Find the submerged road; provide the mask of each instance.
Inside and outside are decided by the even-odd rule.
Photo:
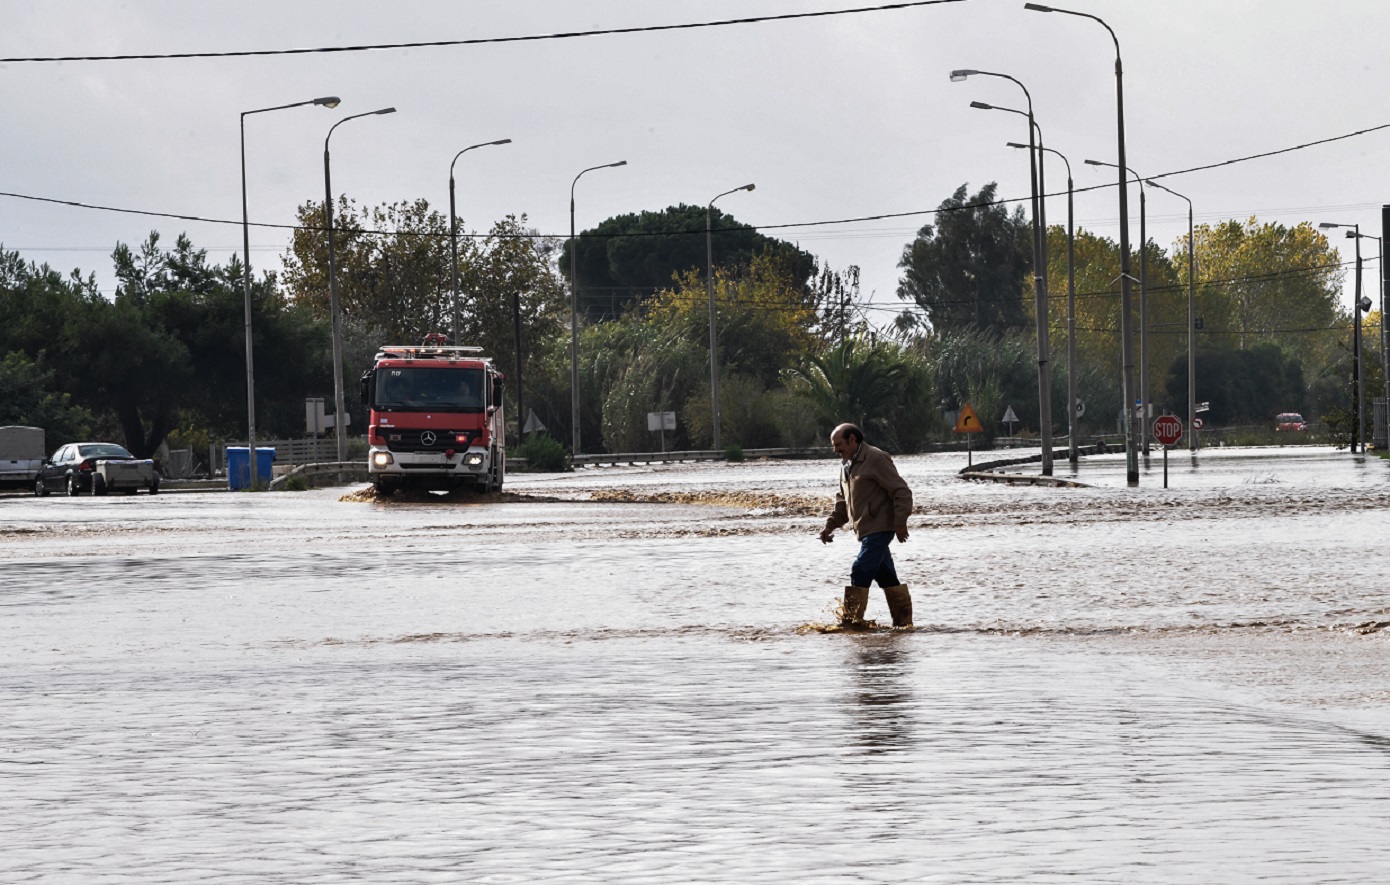
[[[826,547],[814,540],[835,472],[834,461],[596,468],[565,475],[514,476],[502,498],[378,502],[334,488],[310,492],[0,500],[0,882],[187,883],[499,881],[710,882],[1383,881],[1389,874],[1390,606],[1385,597],[1390,466],[1320,449],[1217,451],[1170,457],[1170,489],[1124,487],[1123,458],[1083,462],[1080,489],[983,486],[957,480],[958,454],[898,459],[918,498],[910,543],[893,551],[915,596],[917,631],[820,635],[855,548],[847,536]],[[868,616],[887,614],[875,590]]]

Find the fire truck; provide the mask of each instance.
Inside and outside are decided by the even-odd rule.
[[[505,472],[505,444],[502,375],[478,347],[445,346],[443,336],[435,333],[418,346],[383,345],[376,354],[373,367],[361,376],[362,403],[370,408],[368,470],[377,493],[388,497],[398,489],[452,490],[465,487],[494,492],[502,488]]]

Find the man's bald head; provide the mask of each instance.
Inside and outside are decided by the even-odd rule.
[[[831,445],[835,452],[846,460],[852,459],[863,441],[863,432],[857,425],[850,423],[842,423],[833,430],[830,437]]]

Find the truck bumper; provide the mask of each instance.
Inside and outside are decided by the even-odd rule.
[[[477,447],[455,453],[450,457],[438,452],[414,452],[392,451],[383,446],[372,446],[368,453],[368,472],[373,483],[380,486],[408,487],[430,489],[444,489],[484,482],[488,478],[491,466],[488,449]]]

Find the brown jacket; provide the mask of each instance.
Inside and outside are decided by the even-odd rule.
[[[852,460],[842,469],[833,514],[827,519],[826,528],[836,529],[851,523],[858,539],[874,533],[905,529],[913,507],[911,491],[900,475],[890,456],[882,450],[861,442]]]

